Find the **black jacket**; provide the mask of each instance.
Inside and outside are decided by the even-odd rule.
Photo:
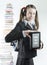
[[[11,42],[15,40],[18,40],[19,42],[19,57],[25,58],[23,57],[28,58],[32,58],[36,56],[37,54],[37,50],[32,49],[31,51],[29,48],[29,38],[28,37],[24,37],[22,33],[23,30],[32,30],[32,28],[27,24],[26,26],[24,22],[18,22],[15,28],[5,37],[5,41],[7,42]],[[34,28],[35,30],[35,27]]]

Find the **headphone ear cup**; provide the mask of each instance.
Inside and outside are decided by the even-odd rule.
[[[24,11],[24,16],[26,16],[26,8]]]
[[[23,16],[26,16],[26,9],[24,8],[22,8],[21,13]]]

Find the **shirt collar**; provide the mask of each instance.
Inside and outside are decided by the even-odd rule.
[[[35,21],[34,20],[30,21],[24,20],[25,25],[27,25],[27,23],[33,25],[35,25]]]

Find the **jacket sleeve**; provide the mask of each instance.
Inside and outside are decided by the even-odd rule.
[[[18,39],[23,38],[22,30],[20,24],[17,24],[15,28],[8,34],[6,35],[5,40],[7,42],[11,42],[15,40],[20,40]]]

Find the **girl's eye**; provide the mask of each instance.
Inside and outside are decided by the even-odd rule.
[[[31,14],[35,15],[35,13],[29,12],[29,14],[30,14],[33,15]]]
[[[32,14],[35,15],[35,13]]]
[[[32,14],[30,11],[29,14]]]

